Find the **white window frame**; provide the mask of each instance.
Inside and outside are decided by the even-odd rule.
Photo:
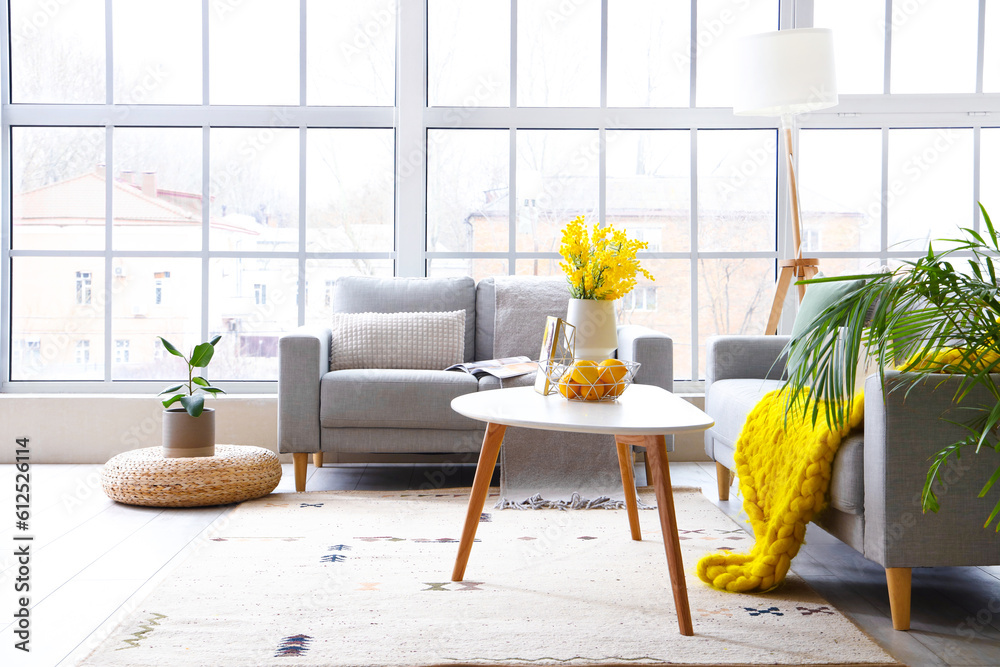
[[[426,251],[426,138],[428,129],[507,129],[511,137],[510,183],[516,183],[516,133],[522,129],[596,129],[600,142],[598,217],[603,223],[606,208],[604,143],[607,128],[689,131],[691,143],[691,242],[689,251],[645,253],[649,259],[687,260],[690,266],[692,363],[689,376],[696,377],[699,364],[698,333],[698,261],[704,259],[756,258],[775,261],[789,255],[790,238],[785,179],[777,178],[777,241],[775,250],[751,252],[708,252],[698,248],[698,209],[697,142],[700,129],[779,129],[780,118],[736,118],[728,108],[609,108],[607,104],[607,21],[609,0],[602,0],[601,75],[601,105],[593,108],[517,108],[517,67],[511,67],[511,106],[502,108],[428,107],[426,103],[426,0],[397,1],[396,107],[319,107],[306,105],[306,0],[300,0],[300,101],[297,106],[214,106],[210,105],[208,57],[203,58],[203,101],[202,105],[115,105],[112,85],[108,85],[105,105],[10,104],[8,16],[4,12],[0,34],[0,153],[3,183],[10,184],[10,129],[15,126],[95,126],[106,128],[106,164],[113,164],[113,127],[197,127],[203,129],[203,188],[209,188],[209,127],[286,127],[298,129],[300,138],[300,174],[305,172],[306,129],[311,127],[394,128],[396,145],[395,250],[381,253],[322,253],[305,251],[305,182],[300,182],[299,245],[296,251],[232,253],[209,250],[208,207],[203,211],[203,249],[185,252],[12,250],[11,243],[11,192],[5,192],[0,209],[0,392],[149,392],[158,382],[112,382],[112,308],[104,308],[104,379],[97,382],[10,382],[11,337],[10,264],[19,257],[96,257],[104,261],[103,285],[98,285],[96,299],[111,293],[114,259],[167,257],[199,259],[202,269],[201,340],[208,338],[209,261],[221,257],[288,259],[297,261],[299,285],[304,283],[309,260],[393,259],[396,276],[424,276],[429,259],[504,258],[512,274],[518,261],[553,258],[555,254],[518,252],[514,242],[516,197],[511,197],[510,249],[495,253],[455,253]],[[838,107],[798,118],[798,129],[880,129],[882,136],[882,196],[886,199],[889,128],[956,127],[972,129],[974,139],[974,200],[979,198],[979,140],[981,128],[1000,126],[1000,94],[982,94],[985,0],[979,0],[980,21],[976,93],[963,95],[889,95],[892,1],[886,0],[886,31],[883,95],[842,95]],[[881,246],[872,252],[813,252],[817,258],[860,258],[887,263],[889,258],[920,254],[889,252],[886,206],[881,207]],[[778,23],[781,28],[812,26],[812,0],[780,0]],[[228,392],[275,392],[276,381],[223,383]],[[692,0],[691,96],[696,99],[697,1]],[[511,0],[511,57],[517,63],[517,0]],[[203,52],[208,54],[210,0],[202,0]],[[111,54],[111,0],[106,0],[107,52]],[[112,248],[112,212],[107,206],[106,248]],[[784,309],[782,329],[788,331],[794,309]],[[298,325],[305,323],[305,298],[298,302]],[[109,82],[115,67],[110,54],[105,65]],[[107,199],[110,204],[112,180],[107,180]],[[975,225],[980,225],[978,210],[973,210]]]

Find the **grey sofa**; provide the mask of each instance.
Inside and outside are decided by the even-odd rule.
[[[922,513],[920,497],[930,457],[944,446],[964,438],[963,429],[940,418],[950,408],[958,380],[953,376],[937,376],[909,392],[890,390],[899,380],[899,372],[887,371],[885,387],[876,373],[865,379],[865,429],[844,439],[834,461],[827,509],[816,520],[820,526],[885,569],[893,624],[897,630],[909,630],[911,569],[915,567],[1000,565],[1000,536],[982,526],[992,504],[975,498],[1000,460],[992,451],[975,456],[967,455],[945,472],[946,488],[940,489],[941,508],[938,513]],[[785,336],[719,336],[707,342],[706,412],[714,418],[716,425],[705,433],[705,451],[716,462],[720,499],[727,499],[736,440],[749,412],[762,395],[781,386],[786,363],[781,354],[789,338]],[[985,391],[968,397],[970,402],[991,400]],[[952,409],[951,419],[959,418]]]
[[[467,393],[500,388],[499,380],[489,375],[479,379],[465,373],[452,371],[380,369],[329,370],[330,327],[303,327],[282,336],[279,341],[278,432],[279,452],[293,454],[296,490],[304,490],[308,454],[314,454],[314,464],[321,467],[325,457],[335,463],[347,454],[354,458],[375,454],[479,453],[486,424],[459,415],[449,408],[452,398]],[[495,281],[487,278],[477,285],[472,278],[398,278],[342,277],[333,285],[332,304],[334,312],[429,312],[466,310],[465,361],[494,359],[495,312]],[[667,336],[638,325],[619,326],[619,358],[642,363],[636,382],[657,385],[672,391],[672,340]],[[567,297],[557,304],[538,298],[538,340],[531,348],[513,351],[533,359],[538,358],[545,315],[565,315]],[[524,278],[527,284],[540,279]]]

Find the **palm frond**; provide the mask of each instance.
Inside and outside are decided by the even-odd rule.
[[[959,378],[952,403],[972,411],[961,425],[970,433],[964,440],[949,444],[932,457],[921,498],[925,511],[937,511],[939,504],[932,487],[951,456],[960,457],[962,448],[998,448],[995,437],[1000,427],[1000,387],[995,380],[1000,369],[1000,297],[994,258],[1000,254],[1000,236],[982,205],[985,230],[963,229],[964,237],[937,243],[945,250],[935,250],[931,243],[925,256],[903,262],[892,272],[818,278],[800,282],[807,284],[837,281],[864,281],[822,312],[788,347],[802,361],[785,382],[789,406],[800,401],[815,423],[821,415],[833,429],[845,426],[855,394],[858,361],[866,357],[875,363],[884,384],[886,369],[899,369],[901,379],[886,390],[909,392],[926,381],[936,383],[935,377],[944,372]],[[993,400],[993,406],[960,406],[976,387],[985,388]],[[985,497],[1000,478],[1000,466],[980,494]],[[1000,501],[987,521],[987,526],[1000,515]]]

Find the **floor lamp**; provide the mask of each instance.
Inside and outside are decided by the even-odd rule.
[[[818,271],[818,259],[801,257],[800,213],[792,149],[792,132],[796,115],[832,107],[838,103],[833,48],[832,32],[827,29],[806,28],[785,30],[749,35],[742,40],[737,51],[734,114],[754,116],[780,116],[783,131],[794,249],[792,258],[779,261],[780,272],[765,334],[775,334],[785,298],[793,279],[812,278]],[[804,296],[805,285],[798,285],[799,301]]]

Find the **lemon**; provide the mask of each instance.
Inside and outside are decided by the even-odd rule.
[[[619,396],[625,388],[625,379],[627,375],[628,369],[624,363],[617,359],[606,359],[598,364],[599,372],[598,386],[602,387],[604,391],[604,395]]]
[[[578,390],[578,394],[586,400],[597,400],[605,394],[604,387],[598,386],[598,379],[600,375],[600,369],[596,363],[590,360],[576,360],[571,367],[571,378],[579,385]]]
[[[580,395],[580,385],[572,380],[569,373],[565,373],[558,382],[558,390],[565,398],[574,398]]]

